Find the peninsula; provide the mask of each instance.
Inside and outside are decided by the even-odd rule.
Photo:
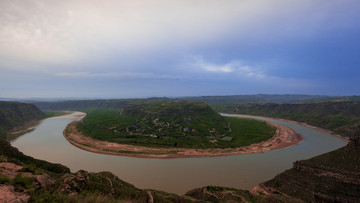
[[[226,117],[221,116],[205,103],[197,102],[164,102],[129,106],[120,110],[113,109],[93,110],[87,112],[87,116],[80,121],[71,122],[64,131],[65,138],[72,144],[82,149],[93,152],[106,154],[152,158],[170,158],[203,157],[222,156],[253,153],[259,153],[288,147],[297,144],[302,140],[301,136],[291,129],[274,123],[250,119]]]

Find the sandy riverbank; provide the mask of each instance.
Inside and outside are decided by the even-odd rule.
[[[75,111],[63,111],[67,113],[64,115],[56,116],[48,118],[48,119],[57,118],[80,118],[85,116],[86,114],[86,113]]]
[[[84,150],[97,153],[115,155],[148,158],[183,158],[206,157],[225,156],[232,155],[256,153],[262,153],[268,151],[286,148],[300,143],[303,139],[303,137],[290,128],[271,122],[267,122],[268,124],[277,128],[275,135],[271,138],[262,142],[252,144],[248,146],[234,148],[220,149],[216,148],[212,149],[197,149],[175,148],[154,148],[130,145],[107,142],[93,139],[77,131],[76,126],[77,121],[72,121],[66,128],[63,133],[65,137],[71,144]]]

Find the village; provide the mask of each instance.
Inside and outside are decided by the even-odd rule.
[[[191,117],[184,117],[183,120],[178,119],[178,120],[169,122],[162,120],[158,118],[152,119],[141,119],[131,126],[125,128],[123,131],[114,129],[114,133],[124,133],[128,135],[135,136],[142,136],[158,138],[165,137],[171,134],[171,136],[194,136],[194,133],[196,133],[196,129],[192,128],[191,121]],[[216,131],[213,128],[208,130],[211,135]]]

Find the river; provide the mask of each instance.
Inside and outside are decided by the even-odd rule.
[[[283,171],[292,167],[292,163],[297,160],[306,159],[337,149],[347,144],[347,140],[334,136],[322,131],[298,124],[274,119],[259,117],[255,117],[258,119],[266,120],[290,127],[295,130],[303,136],[305,140],[298,145],[283,149],[256,154],[236,155],[221,157],[197,158],[167,159],[153,159],[137,158],[98,154],[82,150],[68,143],[62,133],[68,123],[81,118],[70,116],[63,116],[45,119],[32,131],[12,141],[11,144],[25,154],[40,159],[55,163],[60,163],[70,168],[72,172],[82,169],[92,172],[109,171],[113,173],[123,180],[132,184],[141,189],[155,189],[178,194],[182,194],[192,189],[208,185],[214,185],[231,187],[241,189],[249,189],[258,184],[272,178]],[[244,117],[255,118],[252,116],[240,116]]]

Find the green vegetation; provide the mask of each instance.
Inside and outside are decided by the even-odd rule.
[[[7,137],[7,131],[8,131],[16,127],[17,127],[21,126],[31,121],[35,120],[39,120],[43,118],[45,116],[43,112],[38,109],[35,105],[15,102],[6,102],[0,101],[0,139],[6,139]]]
[[[13,185],[18,189],[24,188],[29,189],[31,188],[33,183],[35,180],[35,178],[31,177],[24,176],[20,173],[16,175],[12,181],[12,185]]]
[[[0,184],[7,184],[11,183],[11,179],[7,176],[0,174]]]
[[[243,105],[237,104],[221,105],[215,106],[215,109],[220,112],[245,114],[265,116],[288,119],[291,120],[308,123],[308,124],[331,130],[342,135],[351,137],[360,135],[360,103],[356,102],[327,102],[325,103],[316,103],[294,104],[267,104],[263,105],[255,104],[247,104]]]
[[[34,165],[30,164],[32,165],[26,165],[21,169],[17,171],[20,172],[27,172],[31,173],[35,175],[40,175],[42,174],[41,169],[40,169]]]
[[[249,119],[227,118],[222,117],[206,104],[197,102],[173,102],[169,103],[156,103],[141,105],[129,106],[119,111],[111,109],[92,110],[88,111],[84,120],[77,125],[78,130],[91,137],[96,139],[119,143],[145,146],[152,147],[168,147],[191,148],[223,148],[243,146],[271,138],[275,134],[275,129],[269,126],[264,122]]]
[[[20,173],[19,172],[12,180],[10,177],[0,174],[0,184],[8,184],[12,185],[18,190],[20,190],[24,188],[26,189],[30,189],[32,186],[35,180],[35,178],[24,176]]]
[[[159,191],[138,189],[132,185],[121,180],[109,172],[91,173],[80,171],[72,174],[67,167],[32,158],[23,154],[4,140],[0,140],[0,162],[11,162],[23,167],[18,171],[12,171],[18,175],[9,177],[0,169],[0,185],[5,186],[15,186],[15,193],[25,193],[31,196],[28,202],[149,202],[152,196],[154,202],[300,202],[357,202],[360,198],[360,137],[352,139],[350,144],[346,147],[306,160],[295,162],[293,168],[280,174],[273,179],[260,185],[270,194],[261,192],[257,195],[253,195],[246,191],[226,187],[208,186],[192,190],[182,196]],[[161,103],[146,105],[142,103],[135,106],[129,106],[122,111],[110,109],[88,111],[88,116],[84,119],[83,128],[95,136],[99,132],[107,132],[104,137],[114,139],[115,135],[125,136],[118,132],[122,129],[129,134],[138,132],[130,127],[143,125],[153,133],[158,133],[158,128],[170,127],[173,123],[165,124],[167,119],[174,120],[174,125],[187,126],[191,129],[195,129],[194,133],[203,131],[210,133],[204,137],[207,141],[215,139],[218,146],[222,143],[233,144],[237,146],[242,144],[246,145],[246,141],[255,142],[268,138],[255,137],[251,134],[261,134],[275,130],[264,123],[252,120],[231,118],[219,118],[217,114],[212,114],[204,104],[190,105],[185,108],[178,108],[180,103],[175,104],[161,105]],[[244,105],[234,104],[217,106],[217,110],[226,112],[262,115],[297,120],[333,130],[349,136],[359,135],[359,104],[355,102],[325,102],[327,103],[295,104],[272,104],[260,105],[250,104]],[[0,102],[0,134],[31,120],[43,118],[43,114],[34,107],[12,102]],[[215,131],[196,122],[194,118],[212,122],[214,127]],[[191,137],[188,131],[177,131],[179,137]],[[44,186],[35,176],[49,177]],[[166,136],[153,137],[143,136],[146,138],[160,140]],[[204,114],[199,114],[198,110],[203,108]],[[232,131],[229,132],[228,121]],[[165,140],[174,141],[171,137]],[[253,133],[252,129],[260,130]],[[174,142],[168,145],[173,146]]]
[[[276,129],[266,124],[265,122],[251,119],[247,119],[230,117],[226,117],[227,120],[231,123],[231,127],[232,131],[229,135],[228,137],[232,137],[233,138],[230,143],[230,147],[244,146],[249,145],[253,143],[260,142],[271,138],[275,133]]]

